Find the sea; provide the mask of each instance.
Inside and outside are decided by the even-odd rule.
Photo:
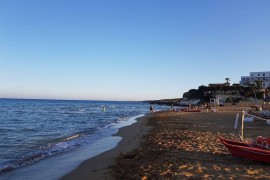
[[[122,137],[112,136],[122,127],[135,123],[137,118],[149,113],[149,104],[142,102],[104,101],[57,100],[42,100],[20,99],[0,99],[0,179],[58,179],[70,171],[74,169],[83,161],[115,147]],[[169,108],[168,106],[162,106],[154,105],[155,110],[165,110]]]

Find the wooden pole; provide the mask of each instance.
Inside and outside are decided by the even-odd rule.
[[[244,121],[245,113],[242,109],[242,121],[241,134],[241,141],[245,140],[244,139]]]

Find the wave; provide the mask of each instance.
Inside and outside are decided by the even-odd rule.
[[[60,138],[52,139],[44,141],[43,140],[44,145],[38,147],[34,150],[30,152],[25,155],[18,157],[14,160],[6,162],[3,162],[0,166],[0,173],[10,171],[14,169],[32,164],[54,155],[70,151],[86,144],[92,143],[102,138],[110,136],[117,132],[111,127],[118,123],[113,123],[109,125],[102,128],[89,128],[79,133],[76,133],[72,135]]]
[[[79,137],[79,134],[75,134],[77,135],[74,135],[70,137],[66,138],[66,141],[68,141]]]
[[[0,163],[0,172],[4,172],[12,170],[17,168],[35,163],[47,157],[57,154],[69,151],[81,145],[77,140],[77,139],[81,137],[81,134],[76,134],[60,139],[59,138],[56,142],[50,143],[46,144],[48,145],[41,146],[38,148],[21,157],[17,158],[17,160],[14,160],[6,163],[2,165]]]
[[[115,109],[119,106],[106,106],[115,110],[109,113],[96,114],[95,112],[101,112],[94,109],[96,108],[100,108],[104,106],[81,108],[83,107],[75,108],[73,107],[64,109],[62,108],[57,113],[67,116],[72,116],[77,117],[77,114],[84,114],[83,116],[79,116],[81,119],[76,118],[74,121],[68,121],[66,120],[62,122],[58,123],[59,119],[54,117],[55,113],[53,113],[54,116],[48,116],[49,118],[53,117],[52,120],[48,120],[48,118],[43,121],[52,125],[47,127],[49,128],[54,125],[58,125],[61,123],[65,125],[66,123],[70,124],[75,123],[79,126],[75,126],[74,130],[71,135],[62,137],[58,136],[59,133],[54,133],[59,137],[58,138],[54,135],[49,134],[45,134],[44,137],[54,137],[51,139],[46,139],[42,138],[41,140],[36,142],[35,149],[33,148],[27,153],[23,155],[17,155],[17,157],[14,156],[13,160],[9,160],[0,163],[0,172],[10,171],[17,168],[35,163],[43,159],[51,156],[69,151],[86,144],[90,144],[94,143],[99,140],[104,138],[109,137],[116,133],[120,127],[127,126],[134,123],[134,118],[128,118],[138,112],[133,110],[132,114],[124,108],[133,109],[137,108],[133,106],[125,107],[121,107],[121,110]],[[21,132],[39,132],[39,130],[29,127],[21,128]],[[93,122],[94,128],[86,128],[87,126],[79,124]],[[93,117],[88,115],[93,114]],[[75,128],[81,128],[79,130]],[[0,131],[4,131],[1,128]],[[50,132],[55,132],[53,131],[47,131]],[[136,119],[138,116],[135,116]]]

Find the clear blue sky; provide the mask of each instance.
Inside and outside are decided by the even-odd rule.
[[[238,83],[241,77],[255,71],[270,71],[270,0],[264,0],[152,0],[39,0],[0,0],[0,97],[27,98],[78,99],[123,100],[138,100],[182,97],[183,93],[193,88],[211,83],[225,82],[225,78],[229,77],[232,83]]]

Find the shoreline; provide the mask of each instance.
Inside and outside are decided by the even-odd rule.
[[[110,173],[110,166],[116,165],[116,159],[120,154],[124,154],[129,152],[135,149],[139,148],[144,136],[153,128],[147,125],[148,118],[152,115],[147,113],[145,116],[137,118],[135,123],[128,126],[121,127],[117,133],[112,136],[119,136],[123,139],[118,143],[116,147],[107,151],[103,152],[103,153],[92,158],[86,160],[80,164],[77,168],[60,178],[61,180],[86,179],[114,179]]]
[[[218,136],[222,136],[230,139],[237,139],[240,126],[240,120],[238,123],[238,129],[234,129],[236,114],[240,113],[245,107],[238,107],[233,109],[225,108],[219,112],[182,112],[164,111],[148,114],[144,117],[138,118],[136,123],[122,128],[113,136],[120,136],[123,138],[116,147],[97,156],[87,160],[74,170],[61,178],[62,180],[83,179],[146,179],[188,179],[192,178],[203,179],[239,179],[253,178],[257,177],[263,179],[270,177],[270,168],[263,163],[253,161],[246,159],[233,156],[218,140]],[[264,121],[255,121],[252,123],[245,123],[245,140],[250,140],[259,136],[269,136],[270,128]]]

